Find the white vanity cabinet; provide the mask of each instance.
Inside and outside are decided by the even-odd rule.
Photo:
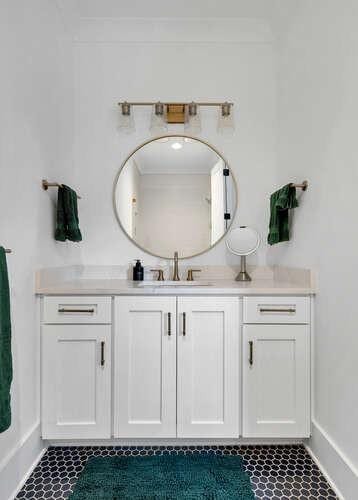
[[[115,302],[115,348],[114,353],[115,373],[114,394],[115,400],[114,437],[139,438],[149,437],[212,438],[239,436],[239,298],[226,297],[116,297]]]
[[[178,297],[178,358],[177,374],[178,386],[177,403],[178,409],[177,436],[183,438],[226,438],[239,436],[239,380],[240,374],[239,337],[239,299],[234,297]]]
[[[310,309],[309,299],[304,297],[249,297],[244,299],[243,354],[243,437],[282,438],[299,438],[308,437],[310,433],[310,329],[309,325]]]
[[[310,436],[310,388],[311,300],[310,296],[200,295],[195,293],[175,296],[150,292],[146,295],[86,296],[45,296],[42,300],[41,406],[43,438],[55,440],[108,439],[128,440],[135,439],[221,439],[304,438]]]
[[[176,297],[115,297],[114,365],[114,436],[123,438],[176,437]]]
[[[111,298],[79,297],[45,297],[43,307],[41,374],[42,398],[41,410],[42,418],[42,438],[49,439],[110,438],[111,432]]]

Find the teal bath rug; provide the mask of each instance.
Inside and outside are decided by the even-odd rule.
[[[199,500],[255,500],[248,475],[244,471],[241,457],[210,454],[162,455],[139,457],[133,456],[95,457],[89,460],[80,476],[70,500]]]

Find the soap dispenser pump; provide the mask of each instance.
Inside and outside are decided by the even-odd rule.
[[[138,259],[136,262],[135,266],[133,266],[133,281],[143,281],[144,277],[144,269],[142,265],[140,260]]]

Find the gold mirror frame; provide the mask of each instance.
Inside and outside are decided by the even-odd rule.
[[[216,148],[209,143],[199,138],[183,134],[175,133],[177,134],[170,134],[154,137],[144,142],[137,147],[130,153],[122,164],[114,179],[113,192],[113,206],[115,215],[120,228],[127,238],[142,251],[155,257],[166,260],[173,260],[173,257],[164,257],[149,251],[140,245],[132,238],[127,233],[122,224],[117,210],[116,201],[116,187],[121,173],[129,159],[139,150],[146,145],[160,139],[178,137],[191,139],[200,142],[208,147],[216,153],[224,162],[227,168],[229,168],[232,177],[236,199],[236,206],[229,225],[223,235],[212,245],[208,248],[198,253],[184,257],[179,257],[179,260],[189,259],[203,254],[209,251],[222,241],[231,227],[237,212],[238,206],[238,188],[235,176],[226,159]]]

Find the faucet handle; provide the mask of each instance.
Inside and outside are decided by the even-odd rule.
[[[151,269],[151,272],[158,272],[157,282],[158,281],[164,281],[164,273],[162,269]]]
[[[187,274],[187,281],[194,281],[193,274],[195,272],[201,272],[201,270],[199,269],[188,269]]]

